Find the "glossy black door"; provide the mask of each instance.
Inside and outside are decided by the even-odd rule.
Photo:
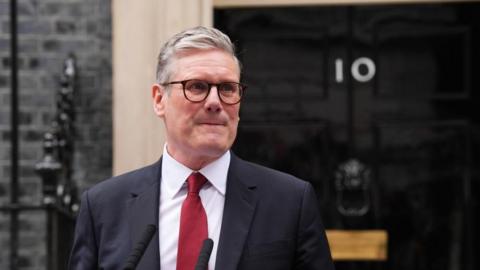
[[[339,269],[362,269],[376,267],[392,269],[477,269],[475,255],[478,251],[477,210],[480,142],[478,76],[480,20],[480,3],[466,4],[336,7],[268,8],[217,10],[215,14],[216,26],[229,34],[237,45],[243,65],[243,79],[249,88],[241,110],[241,122],[234,151],[242,157],[290,173],[312,182],[320,198],[319,203],[327,228],[366,229],[380,228],[389,231],[388,262],[380,264],[336,264]]]

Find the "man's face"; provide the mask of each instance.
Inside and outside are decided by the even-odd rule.
[[[228,105],[220,101],[216,87],[212,87],[208,96],[203,102],[193,103],[186,99],[183,93],[181,84],[173,84],[168,86],[170,91],[168,94],[166,87],[155,84],[152,88],[152,93],[155,113],[164,120],[167,138],[167,149],[170,155],[180,162],[192,169],[199,169],[219,157],[231,147],[236,136],[239,117],[240,104]],[[171,65],[172,71],[170,81],[181,81],[191,79],[203,80],[211,83],[228,82],[239,82],[240,72],[237,63],[232,56],[218,49],[192,50],[178,55]]]

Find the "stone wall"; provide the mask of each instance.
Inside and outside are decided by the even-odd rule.
[[[48,130],[55,113],[55,97],[64,59],[71,53],[75,55],[77,62],[77,77],[75,105],[76,118],[75,123],[76,132],[73,179],[81,191],[95,183],[111,176],[111,136],[112,130],[111,107],[112,86],[111,49],[111,0],[18,0],[19,92],[19,152],[20,202],[39,204],[41,200],[41,181],[32,168],[42,158],[42,136]],[[8,202],[10,198],[10,85],[10,43],[9,0],[0,0],[0,205]],[[45,269],[45,218],[43,214],[30,212],[20,215],[20,259],[18,263],[19,269]],[[0,212],[0,246],[5,247],[0,250],[0,269],[9,269],[9,216]]]

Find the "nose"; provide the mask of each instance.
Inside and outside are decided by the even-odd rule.
[[[212,86],[208,95],[205,101],[205,103],[204,105],[207,111],[212,112],[220,112],[222,109],[222,105],[219,96],[218,90],[216,86]]]

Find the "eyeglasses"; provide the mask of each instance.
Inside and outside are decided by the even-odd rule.
[[[217,88],[217,92],[220,100],[224,103],[229,105],[233,105],[239,103],[245,91],[246,86],[240,83],[232,82],[210,83],[202,80],[192,79],[190,80],[176,81],[164,83],[161,85],[181,84],[183,88],[184,95],[186,99],[192,102],[197,103],[204,101],[208,96],[213,85]]]

